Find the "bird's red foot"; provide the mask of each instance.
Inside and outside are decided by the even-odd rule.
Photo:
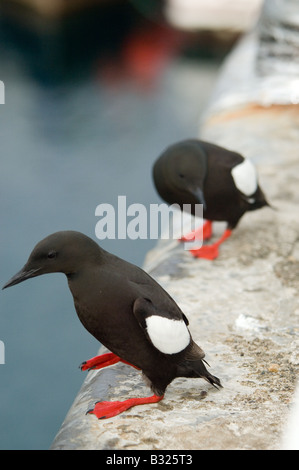
[[[121,359],[113,353],[107,353],[102,355],[96,356],[84,362],[80,365],[80,367],[82,371],[94,369],[100,369],[114,364],[120,361]]]
[[[80,367],[82,371],[98,369],[104,368],[119,362],[122,362],[135,368],[139,370],[140,369],[136,366],[122,359],[118,356],[113,353],[110,352],[105,354],[97,356],[96,356],[84,362],[80,365]]]
[[[179,241],[184,242],[188,242],[196,240],[206,240],[211,238],[212,234],[212,222],[210,221],[206,221],[203,225],[203,226],[199,228],[180,238]]]
[[[213,260],[217,258],[219,254],[219,245],[213,244],[215,245],[210,245],[202,246],[201,248],[190,250],[190,253],[196,258],[202,258],[210,260]]]
[[[231,236],[232,231],[230,229],[226,229],[224,233],[220,239],[218,241],[211,245],[205,245],[200,248],[196,249],[190,250],[190,252],[194,257],[199,258],[204,258],[206,259],[213,260],[218,257],[219,253],[219,248],[220,244],[224,242],[227,238]]]
[[[114,401],[108,402],[110,401],[97,402],[93,410],[89,410],[86,414],[93,414],[99,419],[105,419],[113,417],[135,406],[139,405],[152,403],[156,403],[162,400],[163,396],[154,395],[150,397],[138,398],[131,398],[124,401]]]

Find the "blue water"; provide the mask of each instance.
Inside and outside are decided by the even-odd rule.
[[[177,57],[171,60],[158,76],[153,87],[148,89],[125,77],[112,83],[101,77],[97,70],[89,69],[79,76],[74,75],[65,80],[46,80],[44,76],[39,77],[29,64],[29,60],[16,45],[9,42],[0,45],[0,78],[5,84],[5,105],[0,105],[0,144],[1,166],[0,178],[1,250],[0,279],[1,286],[23,266],[35,244],[50,233],[66,229],[78,230],[95,239],[95,207],[102,202],[116,205],[118,195],[126,195],[128,203],[138,202],[147,205],[160,201],[154,189],[151,177],[152,164],[162,150],[176,140],[197,135],[199,117],[213,87],[218,65],[207,61],[191,62]],[[0,340],[5,344],[5,364],[0,366],[0,449],[48,449],[60,427],[84,379],[84,373],[79,370],[79,364],[97,353],[99,345],[83,328],[76,315],[64,275],[54,274],[33,279],[0,292]],[[105,240],[100,243],[104,248],[129,261],[141,266],[147,251],[155,245],[156,240]]]

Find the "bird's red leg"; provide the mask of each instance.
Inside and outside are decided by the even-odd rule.
[[[211,245],[205,245],[200,248],[191,250],[190,251],[193,256],[197,258],[203,258],[207,259],[212,260],[218,257],[220,244],[224,242],[227,238],[231,236],[232,232],[232,230],[228,229],[226,229],[221,238],[213,244]]]
[[[120,358],[113,353],[108,353],[97,356],[94,357],[82,363],[80,367],[82,371],[94,369],[100,369],[111,365],[116,363],[120,361]]]
[[[181,237],[178,241],[184,242],[193,241],[199,239],[206,240],[211,238],[212,234],[212,222],[210,221],[206,221],[203,225],[203,226],[199,228],[192,231],[186,235]]]
[[[94,414],[97,418],[101,419],[105,419],[110,418],[119,414],[127,410],[132,407],[139,405],[145,404],[156,403],[162,400],[164,396],[153,395],[153,396],[141,398],[131,398],[124,401],[105,401],[96,403],[94,409],[87,412],[89,414]]]
[[[108,353],[97,356],[94,357],[82,363],[80,367],[82,371],[94,369],[100,369],[114,364],[120,362],[122,362],[135,368],[137,369],[139,368],[130,363],[122,359],[118,356],[113,353],[110,352]]]

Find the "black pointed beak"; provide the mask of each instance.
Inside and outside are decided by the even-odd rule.
[[[27,270],[25,266],[21,270],[8,281],[2,288],[2,290],[22,282],[30,278],[37,276],[40,270],[40,268]]]
[[[206,203],[205,198],[203,192],[200,188],[196,188],[196,189],[192,191],[193,195],[195,196],[198,201],[198,203],[203,205],[203,209],[206,210]]]

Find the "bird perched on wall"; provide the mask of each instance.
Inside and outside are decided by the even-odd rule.
[[[80,232],[70,231],[61,231],[48,236],[36,245],[23,268],[4,285],[3,289],[40,275],[48,273],[60,272],[66,275],[79,319],[87,330],[103,345],[111,351],[86,361],[81,366],[82,370],[99,369],[119,362],[123,362],[141,370],[150,385],[154,395],[149,397],[133,398],[122,401],[96,403],[94,409],[88,412],[95,414],[99,418],[110,418],[136,405],[158,402],[163,398],[167,386],[177,377],[203,378],[216,387],[221,387],[220,380],[209,373],[204,364],[204,352],[193,340],[188,328],[188,320],[177,304],[161,286],[142,269],[105,251],[94,241]]]
[[[204,245],[197,249],[190,250],[194,257],[210,259],[214,259],[218,256],[220,244],[231,235],[241,218],[248,211],[252,211],[269,205],[259,185],[256,169],[250,160],[237,153],[207,142],[194,139],[188,139],[169,146],[158,158],[153,167],[153,177],[155,186],[161,198],[169,204],[178,204],[183,211],[183,205],[190,204],[191,212],[195,216],[195,204],[203,204],[203,217],[206,221],[202,228],[202,238],[207,241],[212,235],[212,221],[227,221],[227,227],[221,238],[211,245]],[[195,240],[198,233],[196,230],[181,238],[181,242]]]

